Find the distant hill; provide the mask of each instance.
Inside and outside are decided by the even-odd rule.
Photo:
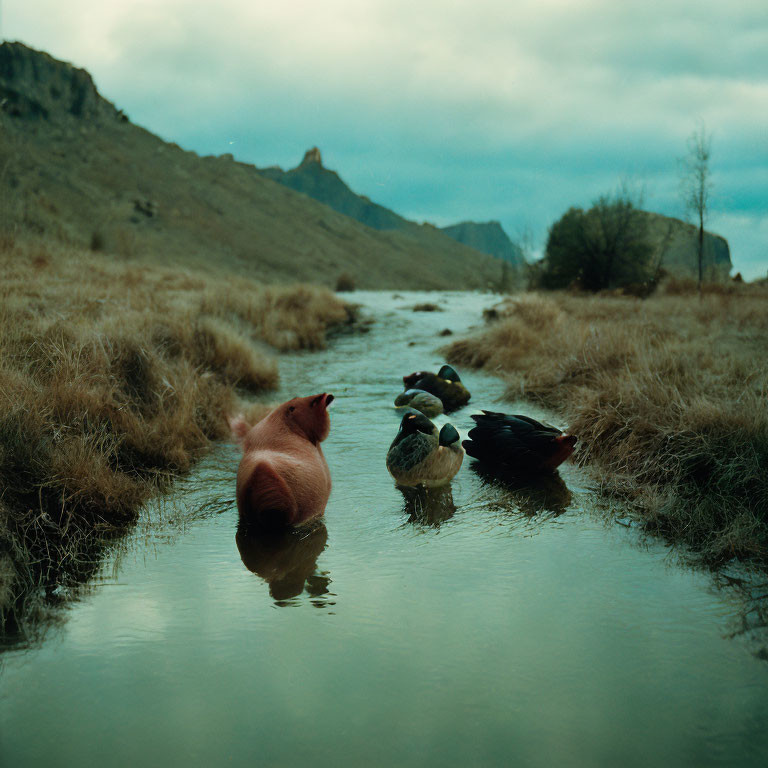
[[[656,213],[643,211],[639,213],[647,218],[648,235],[653,247],[655,260],[661,259],[661,266],[670,274],[677,277],[698,277],[698,228],[681,220]],[[728,242],[724,237],[705,231],[703,257],[704,277],[706,281],[722,282],[728,279],[732,268]]]
[[[467,222],[437,230],[429,224],[420,225],[401,216],[389,209],[371,201],[367,196],[355,194],[336,172],[324,167],[320,150],[316,146],[305,152],[303,160],[298,166],[287,171],[275,166],[259,170],[264,176],[287,186],[327,205],[335,210],[375,229],[385,231],[429,232],[431,239],[441,232],[452,239],[478,251],[504,260],[517,267],[524,263],[522,251],[512,243],[498,222],[477,223]]]
[[[341,272],[349,273],[359,287],[422,288],[479,287],[497,284],[503,268],[499,261],[453,240],[432,226],[411,224],[389,230],[376,229],[271,179],[251,165],[234,161],[233,156],[201,157],[132,124],[125,114],[99,95],[88,73],[16,42],[0,44],[0,230],[7,234],[27,233],[102,251],[109,255],[233,270],[270,282],[303,280],[333,285]]]
[[[441,228],[442,231],[454,239],[481,252],[503,259],[516,267],[524,265],[525,261],[522,250],[518,245],[512,242],[498,221],[491,221],[483,223],[466,221],[455,225]]]

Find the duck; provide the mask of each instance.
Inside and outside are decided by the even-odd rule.
[[[474,414],[470,417],[477,423],[468,433],[468,439],[463,441],[463,446],[467,454],[482,463],[517,474],[540,473],[551,473],[573,453],[577,438],[553,426],[519,414],[507,414],[483,410],[481,414]]]
[[[313,396],[294,398],[281,404],[255,425],[251,425],[241,415],[230,420],[230,429],[243,451],[237,474],[236,496],[241,525],[264,530],[275,530],[301,526],[323,515],[331,490],[331,475],[320,445],[328,436],[330,429],[328,407],[335,398],[332,394],[323,393]]]
[[[394,402],[395,406],[400,407],[407,406],[416,410],[422,413],[426,416],[432,418],[443,413],[443,403],[438,397],[423,390],[419,389],[408,389],[396,397]]]
[[[438,431],[437,426],[423,414],[410,412],[404,415],[398,432],[387,453],[386,466],[399,487],[436,487],[449,483],[459,470],[464,459],[464,450],[461,446],[459,432],[450,424],[446,424]]]
[[[444,364],[436,374],[424,371],[418,371],[403,377],[403,381],[406,389],[419,389],[427,392],[439,398],[443,404],[444,410],[448,412],[458,409],[467,403],[471,397],[470,393],[461,381],[457,372],[450,365]]]

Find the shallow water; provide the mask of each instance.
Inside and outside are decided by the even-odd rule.
[[[177,532],[181,509],[164,511],[164,533],[144,525],[110,556],[91,592],[67,612],[66,621],[35,649],[5,653],[0,681],[0,765],[47,765],[375,765],[766,765],[768,751],[768,664],[756,658],[747,643],[727,637],[740,609],[702,573],[683,568],[659,542],[644,540],[634,528],[605,524],[584,477],[574,467],[564,466],[560,482],[514,494],[487,483],[465,464],[448,493],[427,503],[404,499],[385,470],[384,457],[400,420],[392,405],[402,373],[439,367],[439,330],[464,331],[494,298],[475,294],[353,294],[378,319],[370,334],[340,337],[326,353],[293,355],[281,360],[283,395],[334,392],[331,435],[324,446],[335,484],[323,527],[276,544],[236,539],[236,509],[201,514]],[[238,455],[234,446],[223,446],[178,493],[178,507],[232,500]],[[466,433],[473,408],[498,406],[504,385],[494,378],[466,370],[461,376],[474,395],[469,406],[448,419]],[[415,313],[409,308],[421,301],[437,302],[449,312]]]

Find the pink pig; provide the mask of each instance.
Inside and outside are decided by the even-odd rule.
[[[331,490],[330,470],[319,444],[329,435],[330,421],[327,408],[334,398],[330,393],[292,399],[280,405],[261,421],[251,427],[241,416],[229,420],[234,437],[242,444],[244,454],[237,473],[236,496],[241,522],[248,526],[272,529],[299,525],[323,515]]]

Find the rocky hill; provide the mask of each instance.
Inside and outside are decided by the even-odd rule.
[[[375,203],[365,196],[355,194],[335,171],[325,168],[320,151],[316,146],[306,152],[301,163],[295,168],[285,171],[276,166],[260,169],[262,175],[323,203],[334,209],[374,229],[381,230],[404,230],[415,231],[419,229],[419,225],[405,219],[389,209]]]
[[[202,157],[166,142],[130,122],[129,117],[99,95],[88,73],[16,42],[0,44],[0,230],[7,234],[29,234],[104,251],[106,255],[235,270],[268,282],[303,280],[333,285],[341,272],[349,273],[359,287],[423,288],[482,287],[499,282],[502,262],[456,242],[433,227],[413,225],[387,230],[371,227],[272,180],[251,165],[235,161],[231,155]]]
[[[678,277],[698,277],[698,228],[678,219],[651,212],[641,212],[646,218],[648,235],[654,250],[654,260],[661,259],[661,266],[671,275]],[[723,237],[705,231],[703,261],[705,281],[721,282],[728,279],[732,268],[728,243]]]
[[[522,266],[525,262],[522,250],[518,245],[512,242],[498,221],[491,221],[483,223],[466,221],[455,225],[441,228],[441,231],[458,241],[481,252],[503,259],[516,267]]]

